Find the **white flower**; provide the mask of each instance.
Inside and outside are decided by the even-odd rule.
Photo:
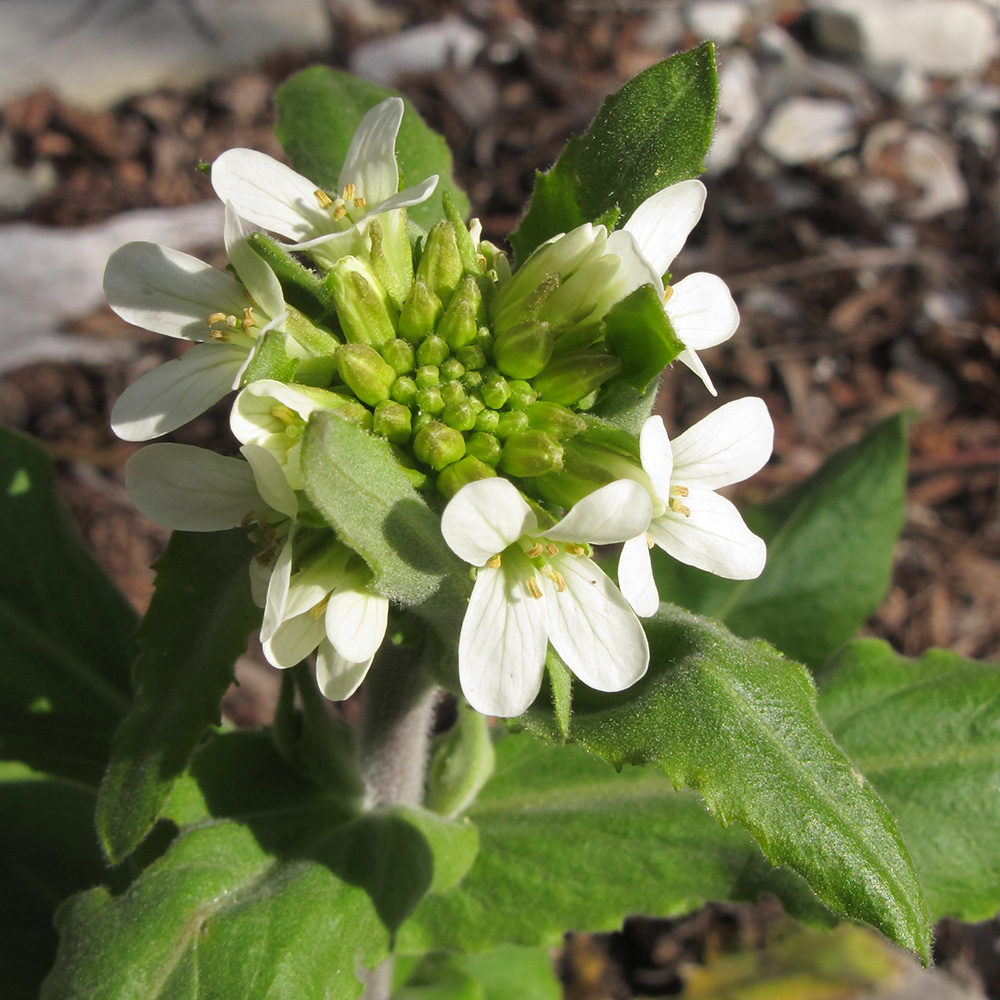
[[[704,185],[699,180],[687,180],[665,188],[646,199],[635,211],[623,227],[609,237],[607,249],[622,260],[623,269],[630,274],[632,289],[651,283],[663,300],[665,311],[678,337],[686,347],[677,358],[698,375],[712,394],[717,395],[707,371],[695,352],[715,346],[729,339],[739,326],[739,313],[728,288],[718,276],[702,272],[693,273],[675,284],[664,288],[662,277],[666,273],[702,214],[706,193]]]
[[[226,206],[225,248],[240,280],[187,254],[152,243],[136,242],[123,245],[109,258],[104,279],[105,294],[112,309],[129,323],[164,335],[197,342],[179,359],[168,362],[140,377],[117,399],[110,422],[117,436],[129,441],[143,441],[168,433],[197,416],[237,387],[255,341],[271,328],[281,328],[288,314],[279,283],[270,268],[247,244],[234,208]]]
[[[211,178],[214,189],[222,200],[233,203],[241,216],[256,225],[295,241],[293,248],[301,250],[321,249],[324,260],[329,263],[345,255],[359,252],[358,240],[372,218],[423,202],[433,193],[439,178],[434,174],[420,184],[398,192],[399,176],[394,146],[404,111],[403,100],[392,96],[370,110],[363,118],[351,142],[338,181],[338,192],[332,197],[314,183],[266,154],[243,148],[227,150],[213,164]]]
[[[724,404],[670,443],[661,418],[653,415],[644,423],[640,436],[640,457],[655,494],[653,517],[646,533],[629,539],[622,548],[618,572],[621,591],[638,614],[648,617],[656,612],[659,603],[648,547],[655,543],[679,561],[728,579],[753,579],[762,572],[766,559],[766,544],[747,527],[735,506],[714,490],[741,481],[758,471],[769,459],[773,444],[773,426],[764,401],[750,397]]]
[[[635,482],[624,480],[608,484],[577,503],[563,519],[551,527],[540,530],[535,514],[512,483],[499,477],[469,483],[456,494],[442,513],[442,534],[454,553],[479,569],[459,640],[459,673],[463,692],[472,706],[482,713],[509,718],[523,713],[539,693],[548,641],[577,678],[599,691],[618,691],[629,687],[645,674],[648,663],[648,648],[643,628],[616,587],[589,557],[589,542],[600,544],[617,542],[646,530],[652,509],[647,492]]]

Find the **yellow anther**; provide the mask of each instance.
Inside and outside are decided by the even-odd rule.
[[[366,208],[366,199],[363,197],[358,197],[353,199],[353,203],[356,208],[361,209]]]
[[[655,543],[650,533],[646,531],[645,537],[647,546],[650,550],[654,548]]]
[[[339,220],[346,216],[347,212],[346,208],[342,205],[340,205],[333,211],[333,216],[334,220]]]
[[[491,569],[495,570],[500,568],[502,563],[502,554],[499,553],[495,555],[488,561],[487,566]]]
[[[671,488],[671,495],[677,497],[687,497],[689,494],[689,490],[686,486],[672,485]]]
[[[313,193],[322,209],[328,209],[333,203],[333,199],[324,190],[317,188]]]
[[[536,579],[532,576],[527,582],[527,587],[532,597],[536,599],[541,599],[542,595],[541,589]]]
[[[669,301],[673,294],[674,290],[672,286],[667,285],[664,291],[662,298],[662,303],[665,305]]]
[[[270,411],[271,415],[283,423],[287,427],[292,426],[296,419],[296,414],[288,407],[282,404],[275,404]]]
[[[227,315],[222,312],[216,312],[209,315],[207,319],[207,325],[210,327],[220,322],[225,322],[227,319]]]
[[[214,329],[210,333],[210,338],[213,340],[223,342],[228,342],[230,338],[228,332]]]
[[[541,574],[553,582],[560,593],[565,592],[566,588],[564,577],[549,564],[544,564],[540,570]]]
[[[669,504],[670,509],[686,517],[690,517],[691,510],[676,497],[671,497]]]
[[[243,529],[247,529],[256,521],[257,517],[255,513],[252,511],[246,514],[241,521],[240,525]]]
[[[255,321],[251,307],[246,307],[243,312],[243,318],[241,323],[241,327],[244,332],[249,328],[254,325]]]
[[[540,542],[536,542],[532,547],[525,551],[529,559],[534,559],[541,555],[544,550],[542,545]]]
[[[345,202],[350,201],[355,198],[356,190],[356,186],[352,183],[345,185],[343,190],[342,197]]]
[[[550,542],[546,544],[546,552],[549,557],[555,557],[558,553],[558,549],[556,545]]]
[[[587,551],[585,546],[574,543],[565,543],[564,548],[565,552],[570,555],[577,556],[585,555]]]
[[[310,618],[317,620],[324,615],[329,601],[329,595],[327,595],[309,610]]]

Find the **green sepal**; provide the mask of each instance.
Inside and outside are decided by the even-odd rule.
[[[276,380],[284,383],[295,382],[299,359],[288,354],[287,347],[287,335],[280,331],[272,329],[259,339],[255,345],[248,364],[241,377],[240,386],[244,387],[252,382],[263,380]]]
[[[475,799],[479,791],[493,773],[495,754],[486,718],[460,700],[458,706],[458,715],[454,725],[440,740],[434,750],[429,764],[425,804],[428,809],[443,816],[454,817],[464,812]]]
[[[614,305],[605,317],[605,341],[612,352],[622,359],[622,368],[618,376],[641,393],[685,348],[677,336],[655,289],[649,284],[642,286]]]
[[[562,740],[569,740],[572,711],[572,674],[568,668],[550,644],[546,656],[546,669],[551,691],[553,714]]]
[[[263,233],[255,230],[246,236],[247,244],[268,264],[280,283],[284,300],[318,323],[337,323],[335,302],[329,288],[317,272],[305,266],[280,243]]]

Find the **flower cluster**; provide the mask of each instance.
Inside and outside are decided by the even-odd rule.
[[[658,416],[648,419],[638,440],[600,417],[603,397],[625,375],[621,345],[606,332],[638,321],[627,310],[635,292],[651,287],[664,310],[654,329],[635,329],[636,337],[657,338],[715,392],[696,352],[733,336],[739,314],[722,280],[704,273],[665,286],[664,277],[702,211],[705,188],[695,180],[670,186],[645,201],[617,232],[589,222],[542,245],[516,268],[444,199],[444,217],[426,233],[409,223],[406,210],[431,198],[437,177],[401,191],[394,150],[403,102],[391,97],[363,117],[333,191],[326,191],[271,158],[249,150],[229,150],[212,166],[212,184],[226,207],[225,241],[232,274],[152,243],[126,244],[111,257],[104,280],[109,303],[121,317],[147,329],[196,342],[183,356],[141,377],[118,400],[111,423],[121,437],[140,442],[170,432],[237,389],[229,420],[243,457],[227,458],[179,445],[151,445],[134,455],[127,469],[127,486],[140,509],[170,527],[202,531],[243,525],[259,542],[250,577],[263,614],[262,645],[271,664],[287,668],[315,651],[318,679],[328,698],[345,698],[360,685],[385,635],[390,604],[373,590],[371,570],[317,514],[306,492],[301,443],[313,414],[325,410],[384,440],[406,475],[440,513],[443,538],[476,577],[458,643],[459,675],[466,699],[483,713],[510,716],[522,713],[539,692],[549,645],[580,680],[599,691],[621,691],[645,674],[649,654],[641,622],[659,606],[648,550],[655,544],[685,562],[724,576],[747,579],[763,569],[764,547],[715,489],[755,473],[771,454],[771,424],[762,402],[751,399],[725,405],[671,443]],[[617,587],[594,562],[592,546],[623,542]],[[241,219],[266,231],[245,232]]]

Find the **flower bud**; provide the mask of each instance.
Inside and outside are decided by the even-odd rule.
[[[457,244],[454,227],[448,221],[442,220],[433,226],[428,234],[417,269],[417,276],[423,279],[442,302],[449,303],[460,282],[463,272],[461,257]]]
[[[393,369],[397,375],[403,375],[413,370],[415,359],[415,352],[412,345],[407,341],[400,338],[393,338],[380,345],[378,349],[381,356]]]
[[[509,404],[511,409],[524,410],[538,398],[538,394],[534,389],[531,384],[523,380],[513,380],[509,383],[511,394]]]
[[[475,426],[474,428],[476,432],[493,433],[497,429],[500,419],[500,414],[495,410],[485,408],[477,413]]]
[[[622,294],[625,284],[619,279],[620,261],[617,256],[610,254],[591,261],[562,283],[559,289],[548,298],[539,312],[539,318],[550,323],[554,327],[565,327],[581,323],[585,320],[599,320]]]
[[[378,345],[396,335],[395,326],[392,317],[395,313],[384,287],[371,267],[364,261],[348,255],[337,261],[327,279],[330,284],[340,321],[346,340],[351,343]]]
[[[498,373],[493,373],[485,379],[480,388],[481,395],[487,406],[494,410],[499,410],[505,405],[511,394],[509,383]]]
[[[446,404],[456,403],[465,401],[467,397],[464,389],[461,383],[453,380],[441,383],[438,387],[441,393],[442,398]]]
[[[394,401],[408,407],[413,403],[416,397],[418,389],[415,380],[408,376],[401,376],[394,382],[390,392],[390,398]]]
[[[446,403],[438,386],[435,385],[419,389],[416,395],[416,404],[421,412],[435,415],[439,414],[444,410]]]
[[[418,344],[430,333],[434,330],[443,311],[441,300],[429,287],[427,283],[418,277],[414,282],[410,292],[403,304],[399,316],[398,327],[399,335],[414,344]]]
[[[577,403],[615,375],[621,367],[620,359],[603,351],[573,351],[561,355],[554,360],[538,375],[533,379],[532,384],[540,398],[568,405]]]
[[[424,366],[432,365],[439,366],[449,357],[450,353],[447,343],[440,337],[435,334],[429,334],[419,345],[416,352],[417,365]]]
[[[414,378],[418,389],[422,389],[437,385],[440,381],[440,372],[437,366],[433,365],[427,365],[417,369]]]
[[[459,362],[461,362],[467,371],[477,371],[483,368],[486,363],[486,355],[482,346],[478,343],[473,343],[462,347],[455,351],[455,356]]]
[[[526,432],[530,429],[527,414],[522,411],[509,411],[499,414],[495,432],[498,438],[505,439],[517,433]]]
[[[536,319],[546,302],[560,286],[561,279],[559,274],[547,274],[539,285],[522,298],[509,300],[505,306],[496,313],[493,320],[493,331],[502,332],[519,323]]]
[[[391,400],[386,400],[377,404],[374,410],[372,428],[374,433],[386,438],[391,442],[398,444],[404,444],[409,441],[412,432],[410,408]]]
[[[452,350],[457,350],[474,342],[478,332],[478,323],[482,306],[482,297],[475,279],[468,275],[463,280],[438,325],[437,333],[446,340]]]
[[[560,441],[570,438],[584,430],[587,425],[583,418],[571,411],[561,404],[548,401],[537,401],[528,405],[525,410],[528,416],[531,429],[547,431]]]
[[[459,401],[447,403],[442,413],[441,420],[450,427],[458,431],[463,432],[472,430],[475,424],[476,414],[467,400],[463,399]]]
[[[344,396],[344,403],[333,411],[338,416],[344,418],[366,431],[371,431],[373,424],[372,412],[356,400]]]
[[[563,446],[550,434],[544,431],[528,430],[510,435],[504,443],[500,463],[500,467],[506,474],[521,478],[532,477],[559,470],[563,467]]]
[[[496,473],[493,468],[471,455],[467,455],[460,460],[444,469],[437,478],[436,485],[438,490],[446,499],[450,499],[464,486],[477,480],[495,477]]]
[[[441,378],[446,381],[454,381],[460,379],[465,373],[465,367],[458,359],[452,356],[444,360],[440,365]]]
[[[547,323],[529,321],[512,327],[496,337],[493,347],[493,353],[496,366],[503,374],[515,378],[527,379],[539,374],[549,362],[552,355],[554,340],[551,328]]]
[[[474,370],[466,371],[461,377],[461,384],[470,392],[479,388],[484,381],[481,372]]]
[[[461,433],[438,421],[432,421],[424,426],[415,436],[413,445],[414,453],[419,460],[439,472],[464,456],[466,448],[464,439]]]
[[[390,392],[397,378],[396,373],[390,365],[386,363],[372,347],[358,343],[350,343],[339,347],[337,354],[337,367],[341,378],[360,400],[373,406],[390,397]]]
[[[494,434],[483,432],[477,429],[475,433],[471,434],[466,441],[467,454],[475,457],[491,467],[495,467],[501,459],[502,447],[499,440]],[[492,413],[495,411],[486,411]]]
[[[653,487],[638,458],[618,449],[583,440],[578,437],[566,442],[563,467],[561,471],[536,477],[536,487],[543,498],[567,508],[571,507],[581,499],[610,482],[621,479],[633,479],[653,494]]]
[[[406,213],[404,208],[372,219],[368,224],[370,247],[369,255],[373,269],[382,282],[393,305],[399,309],[409,293],[413,283],[413,273],[412,252],[406,232]]]

